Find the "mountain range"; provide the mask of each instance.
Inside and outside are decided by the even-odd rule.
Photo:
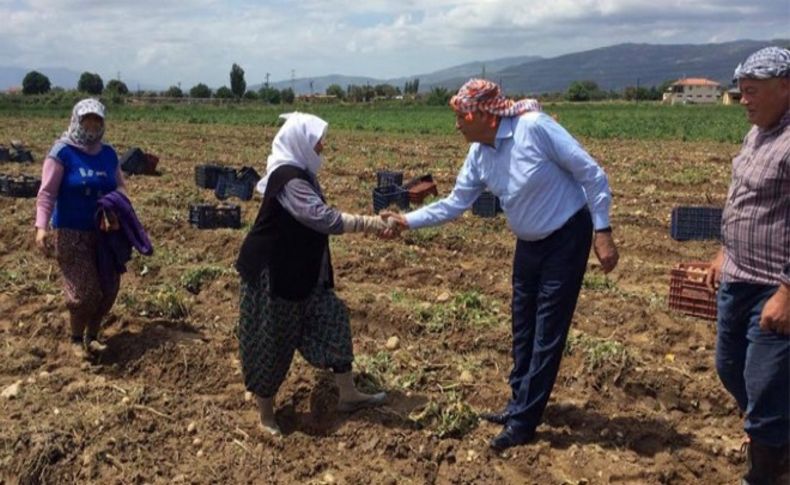
[[[431,72],[389,79],[383,78],[348,76],[337,74],[272,82],[272,86],[278,89],[293,87],[297,94],[323,93],[330,84],[337,84],[344,88],[352,84],[360,85],[388,83],[402,88],[405,82],[415,79],[420,79],[420,91],[426,92],[436,86],[454,90],[471,77],[484,76],[501,83],[507,93],[537,93],[565,91],[572,82],[578,80],[594,80],[604,90],[621,90],[628,86],[657,86],[665,81],[688,77],[703,77],[728,85],[735,67],[754,51],[769,45],[790,46],[789,39],[744,40],[722,43],[696,44],[646,44],[626,43],[548,58],[528,55],[472,62]],[[76,87],[80,73],[64,68],[43,68],[38,70],[48,76],[53,86]],[[30,69],[0,66],[0,91],[20,85],[23,77]],[[142,84],[139,88],[162,90],[166,88]],[[263,84],[256,84],[247,79],[249,89],[257,89]],[[137,89],[138,83],[126,81],[130,89]]]

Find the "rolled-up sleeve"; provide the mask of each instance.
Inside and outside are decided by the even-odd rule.
[[[475,163],[475,145],[470,150],[457,178],[455,185],[451,193],[446,197],[434,203],[407,214],[405,216],[410,229],[416,229],[443,224],[458,217],[465,211],[470,208],[483,191],[485,187]]]
[[[548,157],[573,176],[575,180],[581,184],[586,194],[589,209],[592,215],[594,229],[602,229],[610,226],[610,218],[609,214],[612,198],[607,176],[601,167],[565,129],[548,116],[544,116],[540,123],[533,124],[531,129],[536,130],[536,137]]]
[[[286,211],[302,224],[318,232],[325,234],[340,234],[344,231],[340,211],[327,205],[309,182],[301,179],[291,179],[276,197],[278,201]]]

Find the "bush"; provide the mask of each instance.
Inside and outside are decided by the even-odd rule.
[[[442,87],[434,87],[430,92],[426,101],[427,104],[437,106],[443,106],[447,105],[450,99],[451,94],[446,88]]]
[[[295,99],[295,95],[294,91],[290,88],[284,88],[280,93],[282,102],[285,104],[293,104]]]
[[[22,83],[23,87],[23,94],[27,95],[47,93],[51,87],[50,81],[48,77],[37,71],[30,71],[25,76]]]
[[[233,98],[233,92],[226,86],[221,86],[215,93],[215,98],[222,99],[229,99]]]
[[[281,100],[281,96],[280,91],[272,87],[268,86],[263,86],[258,93],[259,98],[265,102],[272,104],[280,104]]]
[[[164,94],[166,97],[179,98],[183,97],[183,92],[180,87],[176,86],[171,86]]]
[[[78,82],[78,90],[89,94],[96,95],[101,94],[104,88],[103,82],[100,76],[95,73],[83,72]]]
[[[258,95],[255,91],[249,90],[244,93],[244,99],[252,100],[256,100],[258,99]]]
[[[190,97],[195,98],[210,98],[212,93],[210,88],[206,84],[200,83],[191,88],[189,92]]]
[[[126,84],[119,80],[113,79],[107,83],[105,88],[105,92],[109,94],[124,95],[129,94],[129,90]]]
[[[331,84],[331,85],[327,87],[326,92],[327,95],[333,95],[342,100],[345,96],[345,92],[341,86],[337,84]]]

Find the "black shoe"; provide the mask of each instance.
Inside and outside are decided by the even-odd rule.
[[[501,425],[506,425],[509,418],[509,413],[505,412],[501,413],[489,412],[479,414],[479,417],[484,420],[493,423]]]
[[[752,441],[747,444],[747,472],[742,478],[742,483],[749,485],[754,485],[788,483],[784,481],[790,472],[790,450],[787,445],[780,447],[765,446]]]
[[[511,447],[529,443],[534,437],[534,432],[520,431],[511,426],[505,426],[502,432],[490,441],[489,445],[494,451],[501,452]]]

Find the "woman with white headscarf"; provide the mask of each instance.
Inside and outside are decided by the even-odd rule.
[[[363,394],[355,388],[352,376],[353,351],[348,310],[335,293],[328,239],[329,235],[360,232],[381,234],[387,226],[380,217],[345,214],[327,205],[317,180],[327,123],[314,115],[299,113],[283,115],[286,120],[273,141],[266,174],[256,187],[264,197],[255,223],[242,244],[236,266],[242,279],[238,333],[242,366],[247,389],[256,395],[263,429],[272,434],[280,434],[274,415],[274,398],[287,373],[296,349],[313,367],[333,369],[339,390],[338,410],[348,412],[364,407],[380,405],[387,399],[385,393]]]
[[[119,290],[120,274],[112,274],[100,279],[97,263],[97,245],[98,237],[96,218],[99,198],[113,191],[125,191],[125,186],[116,151],[112,146],[102,142],[105,129],[105,106],[97,100],[88,98],[79,102],[74,106],[69,127],[54,144],[43,164],[41,186],[36,201],[36,247],[47,255],[49,233],[53,233],[54,252],[63,278],[65,299],[70,316],[71,342],[77,355],[85,358],[88,352],[99,352],[106,347],[97,340],[101,322],[113,305]]]

